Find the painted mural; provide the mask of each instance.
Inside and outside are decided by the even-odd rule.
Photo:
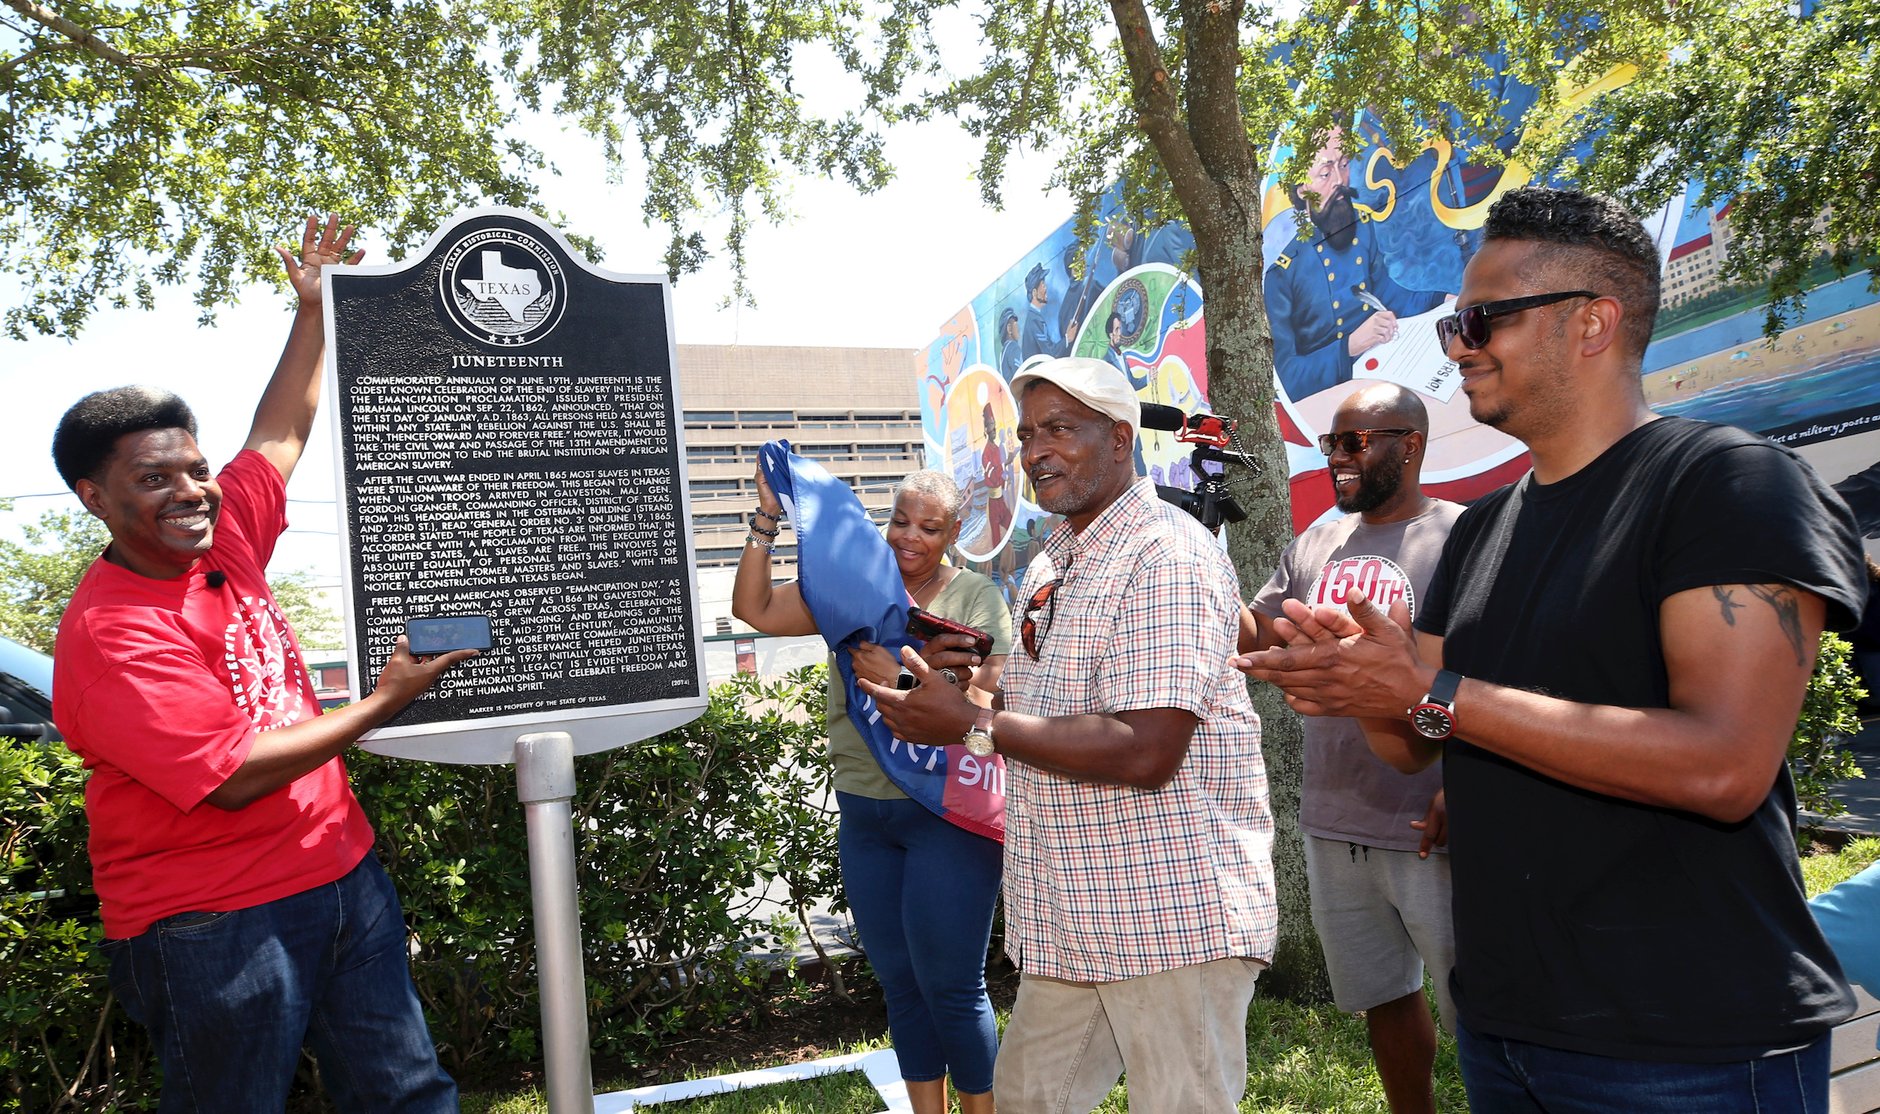
[[[1310,162],[1305,181],[1291,188],[1269,179],[1263,209],[1265,298],[1274,340],[1279,423],[1287,445],[1295,531],[1337,515],[1324,459],[1313,446],[1341,399],[1370,382],[1394,382],[1422,394],[1432,425],[1423,485],[1442,497],[1467,502],[1524,474],[1528,463],[1519,443],[1471,419],[1456,371],[1437,342],[1433,321],[1452,312],[1464,265],[1479,244],[1486,210],[1503,192],[1538,179],[1522,164],[1443,143],[1400,152],[1368,117],[1351,120],[1356,150],[1347,153],[1339,133]],[[1109,360],[1129,377],[1144,401],[1208,411],[1204,290],[1183,268],[1194,240],[1180,223],[1140,229],[1112,201],[1099,214],[1094,242],[1081,247],[1069,219],[951,317],[920,357],[921,399],[929,465],[951,473],[969,495],[959,551],[1012,590],[1049,522],[1033,501],[1016,456],[1016,406],[1007,384],[1028,362],[1070,354]],[[1731,237],[1729,205],[1693,207],[1694,188],[1644,219],[1664,258],[1662,307],[1643,369],[1646,397],[1657,411],[1739,425],[1796,448],[1853,502],[1880,485],[1880,306],[1862,274],[1837,279],[1824,263],[1801,320],[1772,341],[1763,339],[1764,291],[1725,285],[1720,270]],[[1193,488],[1189,450],[1168,434],[1148,432],[1139,443],[1139,471],[1165,486]],[[1561,71],[1569,106],[1627,79],[1626,70],[1589,76],[1568,65]],[[1500,156],[1515,147],[1533,96],[1511,83],[1499,91],[1514,122],[1493,145]],[[1275,148],[1267,165],[1276,167],[1289,152]]]

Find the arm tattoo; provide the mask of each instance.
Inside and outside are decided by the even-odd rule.
[[[1803,639],[1799,609],[1800,601],[1794,592],[1785,586],[1749,585],[1749,591],[1769,605],[1775,611],[1782,629],[1789,641],[1798,665],[1806,665],[1803,649]]]
[[[1712,591],[1714,596],[1720,604],[1722,616],[1727,625],[1735,626],[1734,611],[1742,608],[1747,605],[1736,603],[1730,590],[1720,586],[1712,586]]]

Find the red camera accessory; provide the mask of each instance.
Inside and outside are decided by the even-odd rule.
[[[993,640],[991,635],[974,627],[935,615],[918,607],[910,607],[906,628],[910,636],[925,641],[943,633],[965,634],[973,638],[972,650],[983,659],[991,655],[993,647]]]

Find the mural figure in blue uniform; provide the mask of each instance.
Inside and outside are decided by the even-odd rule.
[[[999,337],[1000,351],[999,366],[1001,374],[1008,382],[1016,372],[1022,360],[1021,346],[1019,340],[1019,325],[1017,312],[1009,307],[1001,311],[999,322]]]
[[[1060,355],[1058,340],[1052,336],[1044,311],[1049,299],[1045,266],[1037,263],[1028,273],[1025,281],[1028,303],[1021,339],[1022,358],[1027,359],[1040,354],[1054,357]]]
[[[1310,217],[1266,271],[1264,286],[1278,376],[1289,399],[1298,400],[1351,380],[1353,361],[1364,352],[1395,337],[1399,316],[1414,316],[1442,303],[1444,292],[1407,290],[1390,277],[1368,214],[1357,211],[1350,182],[1349,159],[1342,151],[1343,132],[1335,129],[1309,169],[1306,181],[1292,188],[1294,203]]]

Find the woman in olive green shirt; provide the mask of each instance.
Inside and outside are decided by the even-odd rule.
[[[847,716],[845,688],[837,669],[831,668],[828,706],[829,746],[840,813],[839,853],[844,882],[866,953],[884,990],[893,1042],[915,1114],[945,1114],[950,1076],[963,1114],[991,1114],[996,1028],[983,977],[994,904],[1001,879],[1002,849],[998,842],[956,827],[906,796],[884,772]],[[916,606],[992,633],[995,649],[969,680],[968,696],[988,707],[1011,641],[1010,614],[996,585],[987,577],[944,563],[945,553],[959,535],[963,496],[952,478],[933,470],[913,473],[898,486],[886,535],[908,595]],[[760,507],[734,583],[733,614],[766,635],[818,634],[797,583],[772,585],[767,531],[776,531],[782,504],[757,470]],[[900,664],[886,648],[864,642],[849,653],[857,676],[892,685]]]

